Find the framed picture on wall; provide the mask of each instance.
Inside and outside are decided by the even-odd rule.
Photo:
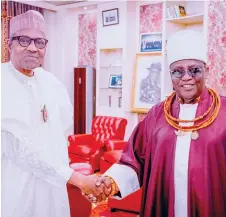
[[[107,26],[119,24],[119,12],[118,8],[115,8],[113,9],[102,11],[102,16],[103,26]]]
[[[137,54],[136,57],[134,71],[133,79],[132,94],[132,109],[131,107],[132,112],[141,113],[147,113],[150,108],[161,100],[161,84],[162,62],[162,54],[160,53],[151,53],[149,54]]]
[[[109,88],[122,88],[122,75],[110,75],[109,86]]]
[[[162,51],[162,33],[160,32],[156,32],[154,33],[149,33],[141,34],[140,39],[140,52],[158,52]]]

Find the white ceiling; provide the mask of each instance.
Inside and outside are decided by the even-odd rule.
[[[57,6],[67,5],[77,3],[85,2],[85,0],[81,0],[67,1],[69,0],[61,1],[57,1],[45,0],[43,1],[51,4]]]
[[[75,0],[71,1],[67,0],[58,1],[50,0],[14,0],[14,1],[39,7],[49,10],[54,11],[58,11],[63,9],[82,8],[87,7],[91,7],[95,6],[100,3],[103,3],[103,0]],[[105,0],[104,1],[109,2],[113,2],[115,1],[109,0]]]

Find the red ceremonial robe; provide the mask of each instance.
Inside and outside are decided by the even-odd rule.
[[[136,171],[140,184],[143,188],[142,205],[140,217],[174,217],[174,201],[175,197],[174,188],[174,165],[176,141],[175,129],[168,124],[165,118],[163,108],[164,104],[161,102],[152,108],[147,115],[144,120],[139,123],[129,140],[119,163],[129,166]],[[188,167],[188,204],[187,217],[226,217],[226,98],[221,96],[221,107],[218,115],[215,121],[208,127],[198,130],[199,136],[197,140],[191,140]],[[201,95],[200,101],[196,112],[196,117],[204,114],[211,104],[212,98],[206,88]],[[177,100],[173,100],[172,111],[173,116],[178,118],[180,106]]]

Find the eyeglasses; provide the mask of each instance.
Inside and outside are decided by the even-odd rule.
[[[189,76],[193,77],[197,77],[195,76],[201,75],[204,70],[204,68],[198,67],[193,67],[195,68],[191,68],[186,71],[182,69],[178,69],[172,70],[169,72],[171,73],[173,77],[178,78],[182,78],[185,74],[186,72]]]
[[[11,40],[18,40],[19,44],[23,47],[28,47],[31,43],[33,40],[35,45],[38,49],[42,49],[45,48],[46,44],[47,46],[48,41],[47,39],[41,38],[35,38],[33,39],[27,36],[16,36],[11,38],[13,39]]]

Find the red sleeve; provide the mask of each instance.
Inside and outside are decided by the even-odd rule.
[[[143,178],[143,174],[145,158],[145,148],[147,143],[146,134],[146,117],[143,121],[139,122],[129,139],[123,151],[123,153],[119,162],[119,164],[122,164],[131,167],[137,174],[140,184],[140,186],[142,186]]]

